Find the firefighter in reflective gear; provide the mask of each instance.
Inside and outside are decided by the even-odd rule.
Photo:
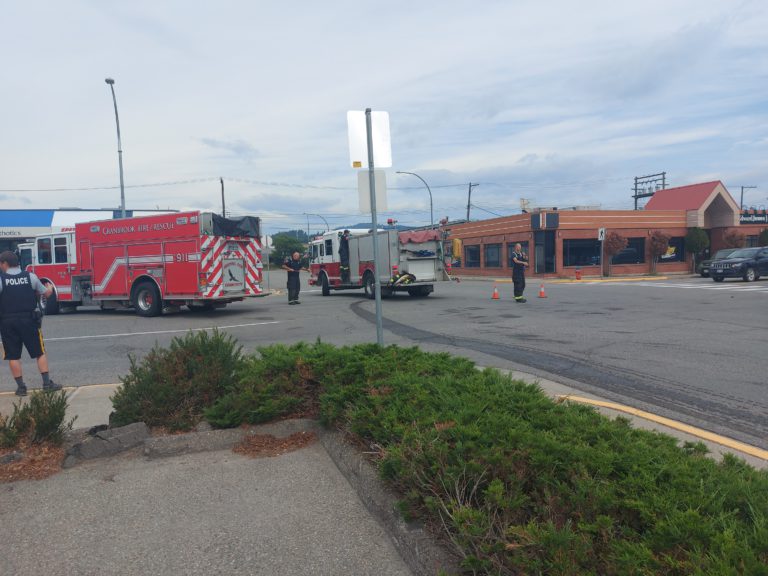
[[[339,250],[341,282],[347,285],[350,281],[350,275],[349,258],[350,254],[349,250],[349,241],[350,231],[346,228],[339,237]]]
[[[301,287],[300,274],[301,271],[308,271],[308,269],[302,265],[300,252],[294,252],[291,257],[286,259],[283,264],[282,268],[288,272],[287,277],[288,303],[292,305],[296,304],[300,304],[299,299],[300,285]]]
[[[10,369],[17,385],[16,396],[26,396],[27,388],[23,380],[20,358],[24,346],[32,359],[36,359],[45,391],[61,390],[61,386],[53,382],[49,376],[48,365],[41,328],[41,315],[38,308],[38,297],[41,295],[49,297],[53,291],[52,285],[44,286],[36,275],[20,270],[18,256],[12,252],[6,251],[0,254],[0,331],[4,352],[4,359],[9,361]]]
[[[522,251],[522,247],[520,243],[516,243],[514,247],[514,251],[512,255],[512,275],[514,290],[514,298],[517,303],[526,303],[528,301],[522,296],[525,288],[525,270],[529,265],[528,259]]]

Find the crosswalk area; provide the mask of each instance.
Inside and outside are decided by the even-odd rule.
[[[753,283],[749,283],[738,281],[727,281],[720,283],[716,283],[710,280],[708,281],[681,281],[677,282],[661,281],[636,281],[600,282],[602,281],[573,283],[568,285],[612,286],[638,286],[658,288],[666,288],[696,290],[752,292],[763,293],[768,294],[768,281],[760,281]]]

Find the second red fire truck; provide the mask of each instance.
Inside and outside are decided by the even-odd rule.
[[[258,218],[250,216],[236,219],[224,218],[213,213],[193,211],[76,224],[74,232],[54,233],[38,236],[33,244],[20,246],[21,262],[31,262],[27,269],[37,275],[43,283],[53,284],[54,292],[44,303],[46,314],[54,314],[63,309],[71,310],[83,305],[99,305],[102,309],[133,308],[140,316],[157,316],[164,310],[185,306],[194,311],[225,307],[228,303],[262,295],[261,241]]]

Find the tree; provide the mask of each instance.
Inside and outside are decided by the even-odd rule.
[[[270,258],[273,264],[280,264],[294,252],[298,251],[299,253],[303,254],[305,250],[305,244],[289,233],[279,233],[272,236],[272,250]]]
[[[608,276],[611,275],[612,258],[627,247],[628,239],[616,232],[609,232],[605,238],[603,248],[604,256],[608,265]]]
[[[723,238],[724,248],[739,248],[744,247],[746,239],[744,234],[734,230],[725,234]]]
[[[701,254],[710,244],[709,236],[707,235],[706,231],[698,227],[693,227],[689,229],[685,239],[685,243],[686,249],[692,253],[692,272],[695,272],[696,268],[696,262],[697,256]]]
[[[768,228],[767,228],[762,231],[761,232],[758,238],[760,246],[764,246],[768,245]]]
[[[649,249],[651,257],[652,268],[652,272],[656,273],[656,266],[659,258],[667,252],[669,244],[670,236],[665,234],[658,230],[654,230],[651,235],[649,242]]]

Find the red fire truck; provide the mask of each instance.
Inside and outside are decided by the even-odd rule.
[[[377,238],[380,264],[379,273],[383,296],[389,296],[398,291],[407,291],[410,296],[428,296],[434,289],[434,282],[450,280],[442,253],[441,231],[436,229],[402,231],[392,230],[379,230],[376,235],[366,230],[351,230],[348,240],[349,252],[349,269],[343,275],[339,249],[342,238],[342,231],[328,232],[310,242],[310,285],[320,286],[324,297],[336,290],[363,289],[369,298],[375,298],[374,286],[375,282],[373,250],[374,237]]]
[[[102,309],[133,308],[140,316],[154,316],[185,305],[194,311],[224,307],[227,303],[261,295],[261,251],[259,219],[255,217],[228,219],[212,213],[193,211],[76,224],[74,232],[52,233],[36,237],[25,256],[24,246],[20,246],[22,258],[31,260],[28,270],[38,275],[42,282],[52,284],[55,292],[43,302],[46,314],[55,314],[61,309],[72,310],[82,305],[100,305]]]

